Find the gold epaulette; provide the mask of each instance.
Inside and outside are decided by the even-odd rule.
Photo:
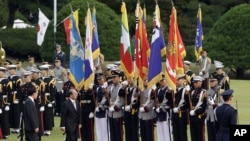
[[[51,84],[54,85],[56,84],[56,79],[55,78],[51,78],[53,79],[49,82],[49,87]]]
[[[43,91],[44,93],[45,89],[45,85],[44,81],[40,80],[39,79],[40,83],[40,91]]]
[[[11,81],[10,80],[7,84],[7,88],[8,86],[11,90],[13,87],[13,85]]]

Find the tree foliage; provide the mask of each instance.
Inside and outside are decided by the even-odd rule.
[[[250,68],[250,62],[247,60],[250,60],[250,55],[249,57],[250,51],[249,46],[250,42],[249,37],[250,30],[249,26],[250,16],[250,5],[248,4],[243,4],[241,5],[233,8],[222,16],[214,25],[214,26],[206,37],[204,41],[204,45],[205,44],[210,56],[215,60],[217,60],[222,61],[225,65],[229,67],[246,69]]]

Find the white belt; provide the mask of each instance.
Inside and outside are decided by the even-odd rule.
[[[57,83],[63,83],[63,81],[59,81],[61,80],[57,81],[55,82]]]
[[[82,104],[87,103],[91,103],[91,100],[81,100],[81,103],[84,103]]]
[[[45,93],[45,96],[49,96],[51,94],[49,93]]]

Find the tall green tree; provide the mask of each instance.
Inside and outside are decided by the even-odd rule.
[[[205,46],[206,45],[207,49],[209,52],[210,57],[216,60],[223,61],[224,65],[230,68],[236,68],[236,74],[238,78],[242,78],[244,74],[244,70],[249,69],[250,67],[250,61],[249,63],[250,57],[250,47],[249,49],[250,42],[249,38],[250,38],[249,34],[250,32],[249,24],[250,18],[250,5],[248,4],[242,4],[242,5],[234,7],[226,13],[215,23],[213,28],[211,30],[207,35],[204,41]]]

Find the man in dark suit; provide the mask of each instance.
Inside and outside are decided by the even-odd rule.
[[[29,86],[28,91],[28,97],[26,101],[25,100],[24,111],[24,117],[25,133],[26,141],[38,141],[39,124],[39,120],[38,115],[37,108],[36,108],[34,100],[36,99],[38,95],[38,91],[35,83],[33,83]]]
[[[66,100],[63,105],[62,110],[61,117],[61,121],[60,125],[61,129],[65,134],[66,132],[66,141],[77,141],[77,133],[79,130],[77,129],[81,128],[80,108],[80,105],[78,101],[77,102],[78,93],[75,88],[71,88],[69,91],[69,95],[70,95],[69,99]]]

